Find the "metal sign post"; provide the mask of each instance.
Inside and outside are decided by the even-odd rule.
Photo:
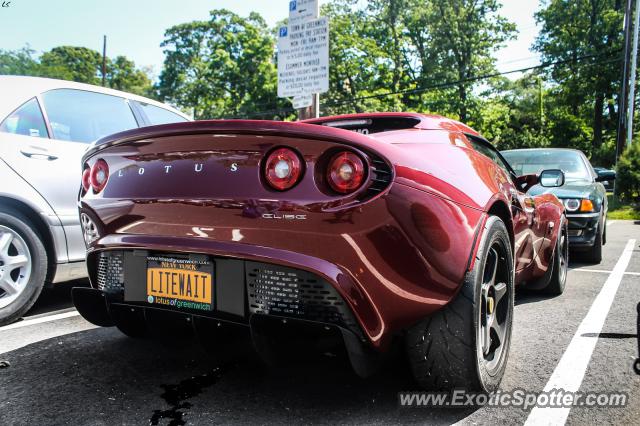
[[[631,71],[629,89],[628,109],[627,128],[627,147],[630,147],[632,142],[634,114],[635,98],[636,69],[639,31],[640,19],[640,0],[636,0],[634,17],[633,38],[633,42],[631,62]]]

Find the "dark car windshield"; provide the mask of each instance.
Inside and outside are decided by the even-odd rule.
[[[513,150],[500,152],[518,175],[531,174],[539,174],[542,170],[549,169],[561,169],[565,174],[566,180],[590,180],[591,176],[579,152],[575,151],[551,150]]]

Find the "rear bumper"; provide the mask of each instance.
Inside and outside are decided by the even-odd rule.
[[[265,315],[250,306],[249,280],[244,272],[256,263],[294,269],[298,274],[310,274],[327,285],[321,290],[336,293],[343,301],[358,328],[346,321],[339,325],[359,335],[374,348],[384,350],[395,335],[438,310],[455,297],[468,267],[476,236],[483,217],[482,212],[401,184],[394,184],[389,193],[358,207],[333,211],[305,209],[305,221],[281,222],[248,213],[244,202],[232,204],[206,203],[191,204],[154,201],[132,202],[105,199],[81,202],[81,211],[94,218],[103,236],[92,244],[87,258],[89,274],[94,288],[98,288],[96,277],[100,252],[113,250],[206,255],[215,262],[217,271],[238,261],[240,266],[229,266],[237,277],[232,281],[243,290],[241,310],[236,302],[230,303],[240,294],[233,291],[219,295],[214,316],[248,324],[254,315]],[[278,311],[277,306],[270,304],[267,315],[294,317],[291,312]],[[273,208],[254,201],[252,210]],[[147,278],[143,277],[125,283],[138,285]],[[284,303],[286,310],[300,300]]]
[[[588,249],[594,245],[598,230],[598,226],[600,219],[600,212],[594,213],[572,214],[566,214],[569,221],[569,241],[571,249]]]
[[[110,304],[125,305],[148,309],[158,309],[248,325],[254,316],[268,316],[307,321],[346,329],[364,341],[364,334],[350,307],[334,286],[321,277],[303,270],[260,262],[209,256],[208,260],[212,263],[214,275],[212,304],[202,308],[196,304],[196,308],[178,306],[181,302],[177,299],[170,300],[176,304],[161,305],[149,303],[146,294],[146,264],[148,256],[172,256],[172,253],[158,253],[145,250],[110,250],[92,254],[90,262],[97,266],[91,277],[93,287],[101,292]]]

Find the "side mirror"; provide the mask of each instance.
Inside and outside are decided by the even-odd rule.
[[[616,172],[613,170],[599,170],[597,173],[596,182],[601,182],[612,181],[616,179]]]
[[[558,169],[548,169],[542,171],[539,176],[539,184],[544,187],[559,187],[565,184],[565,176],[563,171]]]

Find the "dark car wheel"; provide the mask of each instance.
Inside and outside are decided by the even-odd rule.
[[[408,330],[406,342],[411,367],[415,378],[420,385],[428,389],[447,390],[458,388],[487,392],[497,389],[505,370],[510,345],[514,302],[514,266],[510,240],[506,227],[500,218],[493,216],[487,219],[473,269],[468,273],[456,298],[438,312],[418,323]]]
[[[0,325],[8,324],[18,319],[31,308],[42,291],[47,271],[47,253],[40,237],[34,230],[33,224],[25,217],[18,212],[6,210],[0,212]]]
[[[561,225],[561,230],[556,242],[556,245],[552,259],[553,264],[549,266],[552,268],[551,276],[548,284],[543,290],[545,293],[553,295],[559,295],[564,292],[568,270],[569,250],[567,221],[563,219]]]
[[[603,222],[599,222],[595,240],[593,247],[589,251],[585,253],[586,255],[586,259],[588,262],[596,264],[601,262],[602,258],[603,234],[604,230],[603,229]]]

